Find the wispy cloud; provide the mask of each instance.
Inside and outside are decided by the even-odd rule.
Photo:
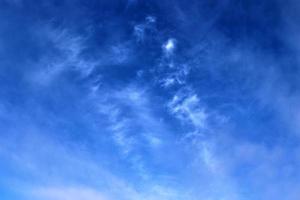
[[[176,116],[182,120],[186,120],[193,124],[196,128],[205,128],[206,124],[207,115],[205,110],[204,109],[204,108],[199,107],[200,102],[198,97],[195,94],[191,96],[185,96],[187,97],[175,95],[168,106],[171,108],[171,112],[175,114]]]
[[[56,29],[49,27],[41,27],[40,31],[43,31],[45,36],[43,39],[48,41],[49,43],[54,45],[52,47],[57,54],[44,55],[41,60],[34,69],[30,78],[35,82],[41,85],[48,85],[58,77],[64,72],[69,71],[78,71],[80,75],[84,77],[89,75],[93,70],[97,63],[92,61],[88,61],[81,56],[82,51],[86,48],[84,41],[86,39],[81,36],[76,36],[72,34],[66,29]]]
[[[88,2],[74,1],[34,3],[14,0],[0,3],[0,35],[4,37],[1,41],[0,96],[0,157],[1,161],[0,186],[9,192],[22,195],[26,199],[58,200],[62,199],[125,200],[221,200],[274,199],[296,200],[299,196],[299,124],[300,116],[298,68],[299,61],[298,12],[299,3],[293,0],[286,3],[265,1],[259,4],[242,2],[236,5],[229,1],[215,4],[210,2],[193,0],[187,4],[180,2],[155,1],[151,3],[143,1],[98,1]]]
[[[38,188],[33,190],[35,191],[32,191],[33,195],[33,198],[47,200],[84,200],[82,199],[89,200],[106,200],[108,199],[102,196],[104,195],[95,190],[88,188],[76,188],[69,187],[71,188]]]
[[[148,38],[148,33],[155,30],[156,28],[155,29],[156,18],[153,16],[147,16],[144,21],[143,23],[137,24],[134,27],[134,32],[133,32],[135,37],[138,42],[144,42],[147,36]]]

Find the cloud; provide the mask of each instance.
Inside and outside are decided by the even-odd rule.
[[[144,42],[146,38],[146,37],[150,36],[149,34],[154,31],[155,31],[156,27],[155,29],[156,18],[153,16],[147,16],[144,21],[145,22],[139,23],[141,24],[137,24],[134,26],[134,30],[133,33],[136,38],[137,41],[140,42]]]
[[[133,48],[133,41],[129,40],[126,40],[118,42],[114,41],[106,45],[99,47],[98,50],[86,56],[86,51],[90,51],[93,45],[89,43],[90,35],[81,35],[69,28],[54,28],[49,25],[40,25],[39,32],[34,34],[39,34],[39,39],[49,44],[49,51],[42,55],[38,62],[31,63],[34,67],[26,73],[27,79],[34,84],[42,86],[48,86],[52,83],[70,73],[76,73],[77,76],[82,79],[86,79],[92,76],[100,76],[99,69],[106,68],[108,66],[112,67],[126,65],[135,59]],[[43,33],[41,37],[40,31]]]
[[[31,190],[33,198],[34,198],[42,200],[109,200],[103,196],[103,194],[94,189],[81,187],[67,187],[55,188],[49,187],[46,187],[42,188],[35,188],[32,192]]]
[[[165,56],[169,57],[169,56],[173,55],[174,52],[176,48],[176,40],[173,38],[169,38],[162,46],[163,51],[165,55]]]
[[[117,146],[122,157],[130,163],[130,167],[134,169],[138,175],[144,179],[148,179],[149,175],[147,163],[147,159],[155,159],[156,155],[153,153],[160,153],[160,148],[163,148],[165,142],[163,138],[167,138],[170,132],[162,121],[158,120],[158,118],[154,113],[153,106],[149,92],[145,89],[134,85],[130,85],[122,89],[116,89],[118,90],[101,88],[93,101],[101,117],[101,115],[108,119],[108,127],[111,132],[111,136]],[[149,154],[153,154],[154,157],[144,158],[142,152],[148,152]]]
[[[203,107],[200,107],[200,102],[198,96],[195,94],[189,94],[185,96],[179,94],[174,96],[172,100],[170,101],[169,106],[171,113],[175,114],[176,117],[182,120],[192,124],[197,129],[201,129],[206,127],[207,126],[206,122],[208,117],[208,115]]]
[[[259,198],[263,199],[268,198],[292,200],[297,199],[294,195],[298,194],[292,185],[298,185],[297,181],[299,178],[299,174],[295,165],[299,166],[299,158],[296,158],[299,151],[299,147],[286,147],[285,145],[279,144],[271,146],[267,146],[264,144],[251,141],[247,141],[231,137],[227,135],[226,139],[219,140],[218,145],[213,148],[227,174],[231,174],[239,188],[243,188],[246,194],[244,198]],[[287,195],[282,196],[283,190]],[[247,195],[248,193],[252,193],[252,195]]]
[[[87,60],[81,56],[82,51],[86,48],[85,43],[85,38],[81,36],[73,34],[66,29],[55,29],[51,27],[40,27],[39,31],[42,31],[45,37],[41,39],[46,41],[50,44],[52,44],[51,48],[53,48],[55,53],[51,54],[47,54],[43,55],[40,62],[34,64],[35,66],[29,77],[30,80],[41,85],[48,85],[52,82],[59,78],[62,73],[69,71],[77,71],[80,76],[85,77],[91,74],[91,73],[97,64],[96,62]]]
[[[158,78],[158,83],[160,83],[162,87],[167,88],[175,86],[175,87],[177,86],[184,87],[186,84],[186,80],[189,75],[190,71],[190,67],[185,64],[177,64],[171,63],[168,70],[166,70],[166,73],[161,76],[163,77]]]
[[[143,41],[145,36],[145,29],[144,25],[138,25],[134,26],[134,34],[136,37],[138,42],[139,41]]]
[[[5,184],[5,188],[14,187],[10,189],[23,196],[29,199],[48,200],[66,200],[70,199],[79,200],[108,200],[112,199],[129,200],[140,200],[138,199],[152,200],[159,198],[165,200],[170,199],[170,195],[175,198],[175,194],[171,194],[172,189],[161,186],[157,183],[153,183],[146,181],[135,183],[122,177],[115,175],[119,173],[112,168],[105,168],[105,163],[91,152],[81,147],[77,142],[74,149],[64,143],[62,144],[46,136],[41,136],[39,132],[34,133],[32,130],[27,129],[30,133],[24,134],[22,138],[7,138],[1,140],[0,157],[5,160],[9,159],[10,166],[22,166],[22,170],[18,170],[17,173],[26,175],[26,177],[30,177],[30,181],[27,179],[8,179]],[[15,140],[18,140],[22,145],[15,146],[13,150]],[[141,165],[140,161],[136,160],[136,165]],[[139,159],[136,155],[131,159]],[[7,166],[7,162],[2,167]],[[157,188],[155,193],[153,188]]]
[[[25,70],[3,70],[0,105],[1,131],[3,135],[0,140],[0,158],[4,161],[1,167],[10,173],[0,176],[7,189],[17,185],[18,192],[29,191],[28,198],[51,200],[69,199],[172,200],[194,199],[225,200],[256,199],[279,199],[293,200],[298,198],[299,158],[298,139],[289,132],[299,132],[300,109],[299,102],[297,62],[291,62],[298,54],[296,21],[288,19],[298,15],[294,12],[285,19],[293,24],[282,29],[286,34],[277,38],[271,32],[278,27],[270,23],[265,23],[266,17],[261,18],[261,10],[270,10],[264,3],[259,5],[255,11],[258,15],[249,17],[247,13],[229,6],[228,2],[216,5],[204,2],[193,1],[188,5],[178,2],[154,2],[150,4],[137,1],[127,1],[127,12],[119,12],[124,4],[108,2],[85,4],[85,9],[79,8],[85,14],[79,16],[94,28],[89,34],[81,30],[86,24],[73,19],[73,9],[64,15],[63,20],[53,20],[56,28],[47,25],[36,27],[36,39],[46,46],[37,58],[31,60]],[[32,84],[28,87],[25,82],[18,82],[18,77],[27,77]],[[65,3],[57,3],[53,9],[56,15]],[[73,28],[64,25],[70,18],[76,22]],[[107,6],[109,11],[103,13],[96,10]],[[48,10],[42,9],[46,12],[42,16],[52,16]],[[241,31],[248,22],[247,33]],[[120,10],[109,9],[118,4]],[[272,22],[277,21],[277,17],[272,15]],[[277,41],[283,41],[287,48]],[[116,12],[118,16],[108,16]],[[34,15],[33,19],[43,19]],[[228,25],[227,20],[235,24]],[[19,60],[17,55],[12,59]]]

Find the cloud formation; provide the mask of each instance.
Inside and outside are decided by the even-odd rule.
[[[299,3],[295,1],[238,2],[229,0],[223,2],[191,1],[187,4],[180,1],[103,1],[66,0],[51,2],[5,1],[0,3],[0,161],[0,199],[75,200],[159,200],[246,200],[251,199],[298,200],[300,175],[298,171],[300,163],[299,152],[299,78],[298,11]]]

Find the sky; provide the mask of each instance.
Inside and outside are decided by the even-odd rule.
[[[116,0],[0,0],[0,200],[269,200],[300,200],[300,72],[300,1],[293,0]]]

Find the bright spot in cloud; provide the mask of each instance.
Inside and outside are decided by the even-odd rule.
[[[176,40],[171,38],[167,40],[163,45],[163,49],[166,55],[171,55],[174,51],[176,47]]]
[[[147,16],[146,19],[147,23],[155,23],[156,22],[156,18],[152,16]]]

